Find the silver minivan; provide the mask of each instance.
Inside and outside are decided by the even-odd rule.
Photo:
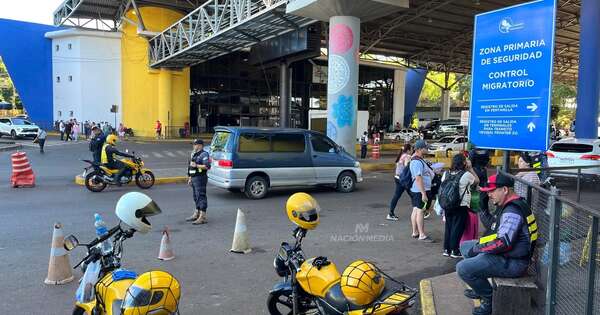
[[[321,133],[302,129],[262,128],[234,127],[216,127],[210,149],[212,163],[208,174],[209,182],[213,185],[233,191],[243,191],[249,199],[259,199],[265,197],[269,189],[276,187],[301,186],[332,185],[340,192],[350,192],[354,190],[356,183],[362,182],[362,173],[360,163],[333,141]]]

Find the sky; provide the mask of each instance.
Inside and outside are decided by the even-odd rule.
[[[53,12],[64,0],[0,0],[0,18],[17,20],[52,25],[53,23]]]

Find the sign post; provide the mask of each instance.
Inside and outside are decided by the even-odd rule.
[[[548,147],[553,67],[554,42],[556,11],[556,0],[540,0],[480,14],[475,16],[472,68],[471,112],[469,122],[469,140],[479,148],[499,149],[522,151],[545,151]]]

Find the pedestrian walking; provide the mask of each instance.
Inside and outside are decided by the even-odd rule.
[[[445,172],[442,178],[442,183],[440,189],[440,195],[438,201],[444,210],[445,226],[443,255],[448,257],[457,258],[462,257],[459,248],[460,240],[467,224],[469,208],[471,200],[471,186],[479,184],[479,179],[473,169],[470,161],[462,154],[458,154],[453,157],[451,166],[449,171]]]
[[[64,141],[64,137],[66,126],[65,124],[61,119],[59,124],[60,140],[63,141]]]
[[[367,131],[365,131],[361,137],[360,139],[361,153],[361,159],[365,159],[367,155],[368,143],[369,140]]]
[[[40,149],[40,153],[43,154],[44,154],[44,146],[47,135],[46,131],[40,127],[38,128],[38,132],[35,139],[33,141],[34,143],[38,143]]]
[[[90,125],[89,121],[86,120],[84,123],[84,135],[86,140],[88,140],[90,136],[91,129],[91,125]]]
[[[424,225],[424,211],[429,208],[429,205],[432,199],[431,192],[431,186],[434,173],[433,169],[425,162],[424,157],[428,150],[428,144],[423,140],[418,140],[415,144],[415,152],[409,164],[411,175],[413,182],[412,186],[410,190],[412,205],[411,223],[412,229],[412,237],[425,242],[434,242],[429,236],[425,234]]]
[[[78,141],[79,136],[80,132],[80,127],[79,122],[76,121],[78,120],[74,120],[73,123],[72,131],[73,135],[73,139],[74,141]]]
[[[102,148],[104,144],[105,140],[106,137],[98,126],[94,125],[92,128],[92,137],[90,143],[89,148],[93,155],[93,158],[94,162],[99,163],[101,162],[101,156]]]
[[[399,153],[395,161],[396,165],[395,173],[394,177],[395,181],[395,191],[390,203],[389,213],[385,219],[393,221],[398,221],[399,219],[395,214],[395,210],[397,203],[404,191],[404,187],[400,183],[400,176],[405,168],[409,163],[411,159],[412,150],[412,146],[410,143],[406,143],[403,148]]]
[[[161,137],[162,128],[162,124],[161,124],[160,120],[157,120],[155,126],[156,139],[160,139]]]
[[[188,166],[188,184],[192,186],[194,202],[195,202],[195,209],[193,214],[185,220],[195,225],[207,223],[207,217],[206,213],[207,209],[207,201],[206,188],[208,180],[207,172],[210,168],[210,161],[208,152],[204,151],[204,142],[200,139],[196,139],[193,143],[193,149]]]
[[[67,142],[70,140],[72,140],[72,126],[73,128],[72,120],[69,120],[65,125],[65,141]]]

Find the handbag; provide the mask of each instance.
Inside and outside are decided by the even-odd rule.
[[[471,195],[470,210],[475,213],[478,213],[480,209],[480,196],[481,192],[480,191],[476,189],[472,189],[471,191]]]

